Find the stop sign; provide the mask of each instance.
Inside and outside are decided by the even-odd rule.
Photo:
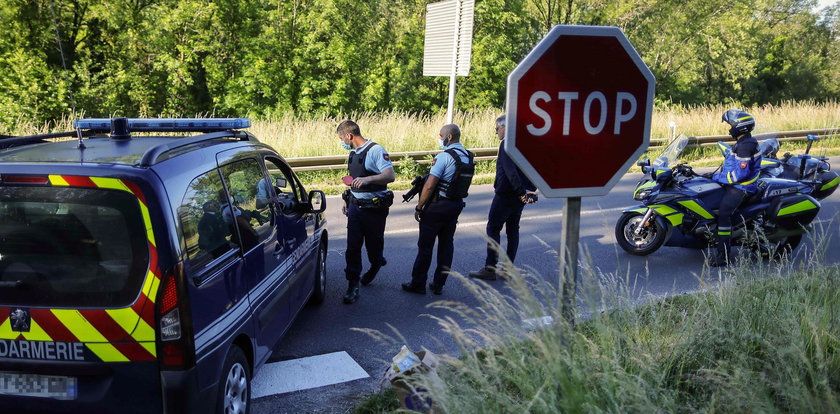
[[[547,197],[573,197],[605,195],[648,146],[655,82],[654,76],[618,27],[557,25],[553,28],[509,75],[507,87],[507,120],[505,150],[522,170]]]

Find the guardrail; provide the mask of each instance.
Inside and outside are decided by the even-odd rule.
[[[346,169],[347,155],[332,155],[328,156],[286,158],[286,161],[297,171]],[[836,128],[824,129],[788,131],[757,134],[753,136],[759,140],[777,137],[778,141],[785,141],[804,140],[809,133],[822,137],[840,135],[840,129]],[[440,152],[438,149],[434,151],[417,151],[389,153],[391,159],[396,163],[403,162],[410,159],[422,164],[426,164],[431,162],[430,158]],[[732,144],[736,141],[729,135],[715,135],[708,136],[689,137],[689,146],[704,146],[715,145],[719,140]],[[469,150],[476,154],[475,160],[479,161],[495,159],[498,153],[498,147],[474,148]],[[661,147],[666,145],[671,141],[667,139],[651,139],[649,148]]]

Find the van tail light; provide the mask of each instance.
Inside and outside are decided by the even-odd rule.
[[[30,184],[41,185],[48,184],[49,180],[47,176],[40,176],[18,175],[4,175],[0,177],[0,182],[11,184]]]
[[[182,370],[191,368],[194,364],[194,346],[190,329],[191,324],[186,311],[186,298],[182,283],[179,283],[179,276],[183,275],[183,266],[179,264],[178,269],[174,274],[169,274],[163,278],[162,287],[158,295],[156,315],[157,315],[159,340],[158,345],[158,355],[163,370]]]

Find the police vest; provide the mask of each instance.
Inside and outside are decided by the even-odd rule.
[[[737,188],[754,194],[758,189],[757,181],[760,175],[760,168],[762,157],[759,151],[747,158],[737,157],[737,150],[739,146],[749,141],[755,143],[755,137],[749,136],[738,141],[724,161],[721,171],[714,175],[714,179],[720,183],[732,185]]]
[[[379,144],[373,142],[360,152],[350,152],[348,159],[348,165],[349,175],[355,178],[377,175],[377,173],[366,169],[365,164],[367,154],[369,150]],[[365,184],[359,189],[353,189],[353,191],[361,193],[368,192],[386,191],[388,186],[380,184]]]
[[[474,159],[474,154],[467,150],[465,150],[469,162],[464,163],[454,147],[444,151],[451,156],[455,162],[455,172],[450,182],[441,180],[438,185],[439,189],[443,192],[443,196],[448,199],[462,199],[467,197],[469,188],[474,175],[475,166]]]

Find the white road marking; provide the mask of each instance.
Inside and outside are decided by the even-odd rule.
[[[368,373],[351,357],[344,351],[327,354],[271,363],[264,365],[252,382],[252,398],[256,398],[331,385],[369,377]]]
[[[564,217],[562,213],[554,213],[556,214],[541,215],[523,216],[519,221],[543,220],[560,218]],[[619,211],[623,211],[631,207],[620,207],[616,208],[581,211],[581,216],[586,216],[601,213],[609,213]],[[410,233],[414,233],[418,232],[418,227],[413,225],[409,228],[402,228],[404,229],[386,231],[384,235],[390,235]],[[486,226],[487,220],[483,220],[481,221],[477,221],[461,223],[457,223],[459,229],[466,227],[481,226]],[[346,231],[341,235],[346,237]]]

